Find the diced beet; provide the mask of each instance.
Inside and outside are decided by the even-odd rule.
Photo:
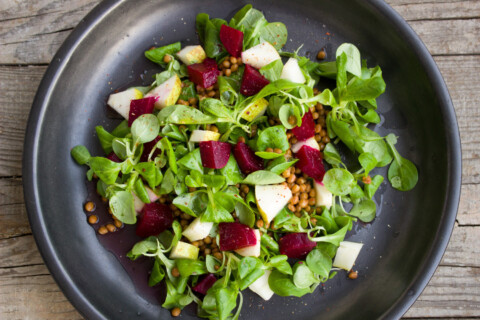
[[[203,166],[208,168],[219,169],[225,167],[230,157],[231,145],[228,143],[217,141],[202,141],[199,145],[200,149],[200,153]]]
[[[136,234],[141,237],[146,237],[160,234],[162,232],[168,228],[171,227],[174,220],[174,216],[169,206],[162,204],[154,202],[154,203],[145,204],[139,218],[139,220],[137,223]]]
[[[315,124],[312,113],[309,111],[307,112],[306,112],[302,119],[302,123],[300,127],[296,127],[292,129],[292,132],[298,140],[302,141],[306,140],[311,137],[315,136]]]
[[[220,251],[230,251],[239,249],[255,245],[257,241],[256,236],[254,230],[247,226],[241,223],[237,222],[233,222],[229,223],[224,222],[219,224],[218,228],[220,237]]]
[[[321,154],[319,150],[310,147],[305,145],[297,152],[296,157],[300,160],[296,163],[296,167],[300,169],[304,173],[315,180],[316,182],[321,183],[325,174],[325,170]]]
[[[239,57],[242,51],[243,47],[243,41],[244,35],[242,31],[233,28],[226,25],[221,25],[220,32],[219,36],[222,43],[225,48],[229,54],[235,57]]]
[[[114,162],[119,163],[123,161],[112,151],[112,152],[107,155],[106,158]]]
[[[144,144],[143,147],[144,147],[142,155],[140,161],[142,162],[146,162],[148,161],[148,157],[153,148],[157,143],[159,141],[163,138],[159,136],[158,135],[155,139],[150,142]],[[161,154],[161,150],[158,148],[157,148],[152,156],[151,160],[152,159],[155,159],[157,156]]]
[[[279,239],[279,244],[280,254],[286,255],[290,258],[303,258],[311,251],[316,247],[316,242],[309,240],[307,233],[289,233]]]
[[[242,142],[238,142],[234,148],[234,155],[237,162],[241,170],[245,174],[249,174],[256,171],[264,169],[263,161],[260,157],[256,156],[254,152],[247,144]]]
[[[220,72],[217,65],[215,60],[210,58],[206,58],[202,63],[199,63],[186,66],[188,71],[190,81],[194,82],[195,84],[199,85],[204,88],[210,87],[210,86],[214,85],[217,81],[218,76]]]
[[[217,279],[214,274],[210,273],[202,278],[192,289],[194,291],[201,294],[206,295],[208,290],[212,287],[217,280]]]
[[[259,71],[249,65],[245,65],[240,91],[243,95],[250,96],[254,95],[260,91],[264,87],[270,83],[266,78],[261,75]]]
[[[128,124],[129,128],[132,124],[134,120],[135,120],[140,116],[144,114],[149,114],[153,113],[155,101],[155,97],[147,97],[145,98],[132,100],[130,104],[130,108],[128,122]]]

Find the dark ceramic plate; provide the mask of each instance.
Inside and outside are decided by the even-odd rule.
[[[383,124],[374,129],[384,135],[388,130],[400,136],[399,151],[418,166],[420,176],[419,183],[413,191],[404,194],[384,184],[376,199],[381,208],[375,222],[365,225],[359,223],[347,238],[366,243],[356,265],[360,275],[356,281],[348,280],[342,272],[313,294],[300,299],[275,297],[266,303],[248,291],[242,312],[242,319],[356,319],[399,318],[413,303],[427,284],[439,262],[448,242],[454,223],[458,204],[461,175],[461,155],[459,135],[453,107],[445,85],[433,60],[420,40],[401,17],[381,0],[276,0],[251,1],[256,8],[263,11],[269,21],[282,21],[288,26],[289,38],[286,49],[291,51],[304,44],[300,54],[314,54],[325,46],[328,58],[333,58],[336,47],[344,41],[356,44],[370,65],[381,65],[387,85],[387,91],[378,101]],[[215,17],[229,18],[247,2],[207,0],[145,1],[126,0],[122,1],[104,1],[87,16],[72,33],[54,58],[40,86],[30,115],[26,137],[24,161],[24,191],[30,222],[40,250],[53,275],[68,298],[87,319],[150,319],[169,318],[169,312],[160,307],[162,297],[144,288],[146,275],[141,263],[137,266],[119,259],[102,245],[87,222],[81,207],[88,194],[85,185],[85,169],[75,164],[70,155],[70,148],[81,143],[100,155],[101,150],[93,129],[99,124],[111,129],[119,120],[107,118],[106,99],[113,90],[152,81],[143,74],[159,69],[142,56],[145,49],[181,40],[185,44],[198,43],[194,30],[195,15],[204,11]],[[182,318],[195,318],[194,308],[184,311]],[[136,271],[138,275],[132,278],[128,274]]]

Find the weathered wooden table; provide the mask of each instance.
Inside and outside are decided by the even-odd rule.
[[[76,24],[100,1],[93,0],[0,0],[0,319],[81,319],[79,314],[61,292],[46,268],[34,242],[28,222],[24,205],[21,164],[24,135],[27,119],[37,87],[52,57]],[[407,313],[404,318],[457,318],[467,319],[480,318],[480,250],[477,246],[480,240],[480,136],[480,88],[480,0],[387,0],[409,23],[420,36],[434,57],[445,79],[454,103],[462,138],[463,160],[463,176],[462,195],[456,224],[449,246],[441,263],[430,283],[419,299]]]

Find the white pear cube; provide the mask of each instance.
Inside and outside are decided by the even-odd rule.
[[[333,204],[333,195],[323,184],[316,182],[315,181],[316,202],[316,206],[320,206],[319,207],[323,206],[327,208],[328,209],[330,209]]]
[[[271,270],[265,270],[265,273],[259,278],[249,286],[249,289],[257,294],[262,298],[267,301],[274,295],[274,293],[270,288],[268,282],[269,277],[271,273]]]
[[[190,142],[194,142],[213,141],[218,141],[221,135],[219,133],[207,130],[193,130],[193,131],[190,137]]]
[[[250,65],[255,68],[259,69],[267,65],[272,62],[281,58],[276,49],[268,42],[263,42],[241,53],[243,63]]]
[[[258,208],[263,220],[267,223],[270,223],[275,217],[287,204],[292,197],[292,193],[286,184],[281,184],[277,185],[255,185],[255,195]]]
[[[182,90],[180,78],[176,74],[164,82],[147,93],[146,97],[155,97],[156,102],[155,103],[155,109],[161,109],[175,104],[178,99],[180,95]]]
[[[201,222],[200,218],[195,218],[190,224],[183,232],[182,234],[192,242],[195,241],[201,240],[207,237],[209,234],[213,226],[213,222]]]
[[[169,259],[187,259],[196,260],[198,257],[199,252],[199,248],[193,245],[186,243],[187,242],[178,241],[178,243],[173,247],[169,257],[171,258]]]
[[[112,94],[109,97],[107,104],[117,112],[123,117],[128,120],[130,108],[130,104],[132,100],[140,99],[144,98],[142,92],[135,88],[131,88],[124,91]]]
[[[206,54],[202,46],[198,45],[193,45],[191,46],[187,46],[185,47],[176,54],[177,56],[184,64],[189,65],[204,62],[202,61],[206,58]]]
[[[291,146],[291,151],[294,153],[296,153],[305,145],[317,150],[321,150],[320,149],[318,142],[314,139],[316,138],[312,137],[306,140],[297,142]]]
[[[346,241],[342,241],[337,251],[335,258],[333,262],[333,266],[339,268],[349,271],[352,269],[359,254],[364,244],[359,243]]]
[[[297,59],[293,58],[290,58],[284,66],[280,77],[282,79],[288,80],[292,82],[297,83],[303,84],[306,80],[300,67],[299,67]]]
[[[255,245],[235,250],[235,252],[242,256],[247,257],[251,256],[252,257],[259,257],[261,252],[261,238],[260,231],[256,229],[254,231],[257,241]]]

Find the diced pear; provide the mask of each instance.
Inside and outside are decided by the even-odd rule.
[[[363,244],[359,243],[346,241],[342,241],[337,251],[335,258],[333,262],[333,266],[339,268],[349,271],[352,269],[360,251],[362,250]]]
[[[200,218],[195,218],[190,224],[183,232],[182,234],[192,242],[195,241],[201,240],[207,237],[209,234],[213,226],[213,222],[201,222]]]
[[[198,257],[199,252],[199,248],[193,245],[186,243],[187,242],[178,241],[178,243],[173,247],[169,257],[171,258],[169,259],[185,259],[196,260]]]
[[[287,185],[280,184],[278,185],[255,185],[255,195],[258,208],[263,220],[267,223],[270,223],[275,217],[287,204],[292,197],[292,193]]]
[[[247,257],[249,256],[254,257],[258,257],[260,256],[261,248],[261,238],[260,231],[255,229],[254,231],[257,241],[255,245],[235,250],[235,252],[242,256]]]
[[[297,153],[304,145],[306,145],[317,150],[321,150],[320,149],[318,142],[314,139],[316,138],[312,137],[304,141],[299,141],[291,146],[291,150],[293,153]]]
[[[192,134],[191,134],[189,142],[193,142],[212,141],[218,141],[220,137],[220,133],[207,130],[193,130]]]
[[[135,210],[137,213],[141,212],[145,204],[133,191],[132,193],[134,200],[134,206]],[[145,187],[146,190],[148,194],[150,202],[154,202],[159,199],[159,197],[153,190],[148,187]]]
[[[268,107],[269,103],[266,99],[262,98],[259,99],[251,103],[245,108],[243,114],[242,112],[241,118],[249,122],[253,121],[259,117],[263,116]]]
[[[107,104],[111,107],[123,117],[128,120],[129,116],[130,106],[130,102],[133,100],[140,99],[144,98],[142,92],[135,88],[131,88],[124,91],[112,94],[109,97]]]
[[[293,58],[290,58],[284,66],[280,77],[282,79],[288,80],[292,82],[297,83],[303,84],[306,80],[304,76],[300,67],[299,67],[297,59]]]
[[[262,298],[267,301],[274,295],[274,293],[270,288],[268,282],[269,277],[271,273],[271,270],[265,270],[265,272],[262,276],[252,283],[249,287],[249,289],[257,294]]]
[[[176,54],[177,56],[184,64],[189,65],[197,63],[202,63],[205,58],[206,58],[206,54],[202,46],[198,45],[194,45],[190,46],[185,47]]]
[[[327,208],[328,209],[330,209],[333,203],[333,195],[323,184],[316,182],[315,181],[316,202],[316,206],[323,206]]]
[[[155,107],[157,109],[161,109],[175,104],[178,99],[182,91],[181,80],[176,74],[164,82],[147,93],[146,97],[152,96],[156,98]]]
[[[257,69],[261,68],[276,60],[281,59],[281,58],[276,49],[268,42],[263,42],[247,50],[242,52],[242,62],[251,66]]]

